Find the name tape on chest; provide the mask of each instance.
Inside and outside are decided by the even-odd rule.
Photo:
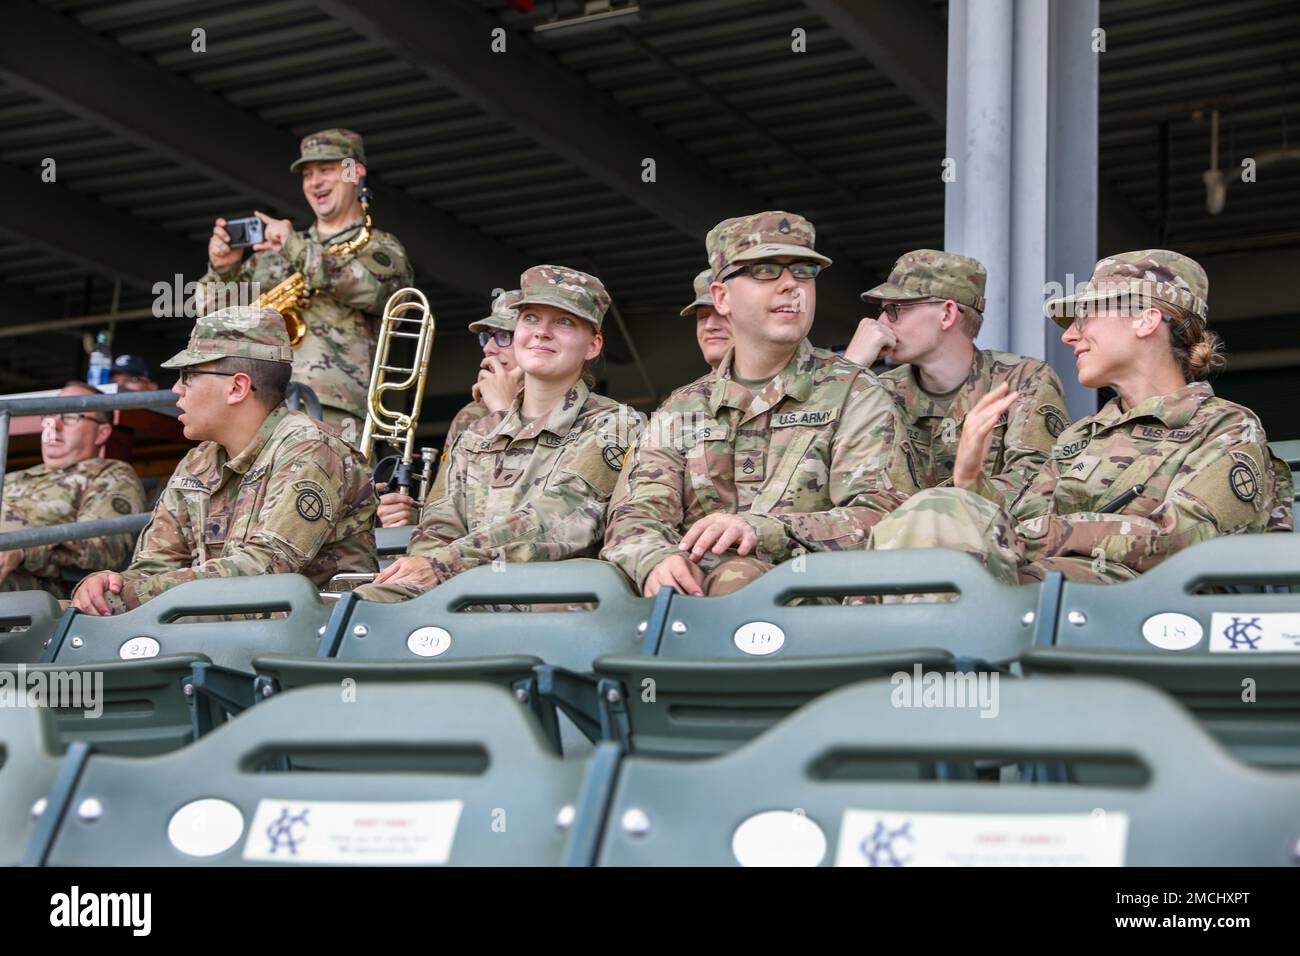
[[[1147,440],[1185,442],[1194,438],[1199,434],[1199,430],[1189,429],[1168,429],[1152,426],[1143,425],[1136,428],[1136,436]]]
[[[167,487],[170,489],[176,489],[184,491],[190,490],[207,492],[209,490],[207,484],[197,477],[182,475],[175,475],[170,479]]]
[[[1052,450],[1052,458],[1059,460],[1071,458],[1078,454],[1088,447],[1091,442],[1091,437],[1082,437],[1066,443],[1055,446]]]
[[[826,410],[810,410],[776,413],[771,416],[771,428],[796,426],[817,427],[828,424],[836,419],[838,410],[828,409]]]

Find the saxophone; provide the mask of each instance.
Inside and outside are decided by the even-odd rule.
[[[295,272],[258,298],[255,305],[275,308],[284,319],[291,347],[297,348],[307,333],[307,325],[302,316],[309,306],[314,290],[309,286],[301,272]],[[331,256],[350,255],[358,251],[370,241],[372,222],[369,207],[371,201],[363,176],[360,183],[359,197],[364,213],[364,222],[361,230],[354,239],[326,246],[324,253]]]

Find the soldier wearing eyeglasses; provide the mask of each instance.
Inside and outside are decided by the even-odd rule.
[[[1051,367],[1039,359],[974,347],[983,318],[986,270],[978,260],[953,253],[921,248],[899,257],[886,281],[862,294],[863,300],[881,307],[879,319],[863,318],[844,357],[868,367],[887,355],[897,366],[879,377],[895,398],[908,435],[918,487],[925,488],[951,484],[956,453],[966,415],[983,396],[1003,383],[1022,397],[995,425],[980,479],[1008,489],[1021,487],[1029,475],[1044,464],[1056,439],[1070,423],[1061,382]]]
[[[6,476],[0,530],[6,532],[69,523],[107,519],[144,511],[145,495],[140,479],[128,464],[103,457],[105,446],[113,430],[108,412],[67,412],[42,419],[41,447],[42,464]],[[61,599],[65,598],[80,572],[121,566],[130,554],[133,538],[131,534],[119,534],[0,552],[0,591],[45,590]],[[69,382],[58,394],[70,396],[99,394],[99,390],[83,382]]]
[[[805,218],[791,213],[774,211],[722,221],[709,232],[706,246],[714,279],[709,287],[715,308],[731,322],[734,344],[712,374],[675,391],[656,412],[629,463],[628,493],[611,508],[603,557],[619,566],[647,597],[666,586],[691,595],[729,594],[773,566],[806,552],[863,548],[872,527],[915,490],[902,447],[905,437],[890,396],[870,371],[811,344],[807,338],[815,316],[817,276],[832,260],[815,250],[815,229]]]
[[[182,459],[167,484],[141,537],[130,566],[120,574],[104,571],[86,578],[74,592],[71,603],[85,613],[104,615],[133,609],[183,582],[207,578],[300,573],[322,587],[338,572],[372,573],[377,567],[374,530],[375,496],[368,469],[358,450],[341,437],[337,428],[286,408],[283,396],[293,370],[293,356],[281,315],[269,307],[232,307],[197,319],[187,347],[162,365],[179,371],[175,391],[186,438],[202,442]]]
[[[469,331],[477,334],[484,356],[477,379],[472,388],[472,401],[454,416],[445,439],[437,476],[427,499],[431,501],[443,496],[444,472],[448,456],[460,434],[488,416],[507,411],[512,405],[523,380],[523,371],[518,367],[513,350],[513,336],[517,318],[515,306],[523,294],[521,290],[497,291],[489,316],[469,324]],[[385,492],[386,484],[380,482],[375,489],[381,493],[377,515],[383,527],[405,526],[414,523],[415,499],[397,492]]]
[[[1133,579],[1179,550],[1220,535],[1293,530],[1292,478],[1285,464],[1271,454],[1260,420],[1249,409],[1215,396],[1208,379],[1227,364],[1219,338],[1208,326],[1208,276],[1199,263],[1174,251],[1154,249],[1120,253],[1100,260],[1084,289],[1047,303],[1047,313],[1063,330],[1061,340],[1074,351],[1079,382],[1087,388],[1111,387],[1117,394],[1100,411],[1071,425],[1058,436],[1047,461],[1018,488],[1006,490],[979,480],[995,423],[1020,397],[1003,382],[972,407],[959,443],[951,488],[926,489],[872,529],[874,549],[944,547],[971,553],[1005,584],[1041,582],[1053,570],[1069,579],[1105,584]]]

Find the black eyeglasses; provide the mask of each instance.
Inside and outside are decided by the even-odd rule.
[[[513,332],[508,330],[496,330],[494,331],[479,331],[478,336],[481,348],[485,348],[490,340],[494,340],[498,347],[503,349],[511,346],[513,341]]]
[[[89,413],[81,413],[72,412],[68,413],[61,413],[56,416],[46,416],[41,419],[43,428],[52,423],[57,417],[65,427],[74,425],[83,420],[89,420],[97,424],[110,424],[107,418],[98,418]]]
[[[241,373],[224,372],[212,370],[200,370],[188,368],[182,368],[179,372],[180,384],[189,388],[191,378],[197,375],[211,375],[225,377],[233,377]],[[255,391],[255,387],[250,383],[250,391]]]
[[[922,305],[935,304],[941,300],[928,299],[923,301],[899,303],[889,303],[882,306],[881,314],[886,315],[896,323],[899,319],[899,309],[907,309]]]
[[[822,268],[822,264],[806,261],[789,263],[767,262],[757,262],[738,267],[725,278],[731,278],[745,272],[758,281],[776,281],[787,268],[794,279],[801,281],[816,279]]]

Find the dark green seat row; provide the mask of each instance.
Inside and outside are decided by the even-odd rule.
[[[49,666],[88,668],[151,637],[156,657],[104,666],[108,718],[94,725],[67,715],[63,735],[133,752],[158,752],[192,739],[231,713],[279,691],[317,683],[480,680],[504,686],[537,715],[546,734],[556,740],[556,705],[594,739],[613,739],[634,753],[702,757],[732,748],[828,690],[856,681],[903,672],[1106,673],[1134,676],[1171,690],[1241,756],[1264,763],[1300,767],[1300,649],[1277,636],[1297,630],[1279,615],[1300,615],[1300,540],[1292,535],[1252,535],[1220,539],[1186,550],[1132,583],[1102,587],[1050,579],[1039,587],[998,585],[970,557],[947,551],[818,554],[782,566],[733,596],[704,599],[663,593],[653,602],[633,596],[616,570],[595,560],[476,569],[404,605],[377,605],[346,595],[329,614],[306,579],[290,577],[188,584],[135,611],[112,619],[66,614],[45,653]],[[178,616],[237,611],[284,611],[283,619],[230,623],[175,624]],[[479,613],[474,606],[504,603],[591,603],[595,610]],[[888,602],[851,606],[810,603],[810,599],[845,594],[884,594]],[[957,601],[902,604],[892,599],[911,592],[956,591]]]
[[[102,754],[80,743],[55,759],[49,714],[42,711],[0,710],[0,821],[0,863],[38,865],[278,865],[336,863],[491,865],[794,865],[1025,864],[1165,866],[1295,865],[1300,827],[1300,773],[1260,770],[1233,760],[1169,697],[1137,681],[1045,677],[1000,683],[997,720],[970,708],[896,706],[894,682],[874,679],[831,692],[728,754],[689,762],[642,756],[606,742],[584,761],[562,760],[507,692],[480,684],[445,684],[434,694],[418,683],[369,688],[351,700],[325,685],[283,693],[180,750],[147,757]],[[909,754],[961,763],[991,753],[1019,761],[1067,756],[1138,761],[1150,771],[1141,786],[1027,786],[898,777],[882,781],[856,768]],[[373,760],[422,753],[428,761],[420,771],[279,773],[269,770],[278,754],[293,751]]]

